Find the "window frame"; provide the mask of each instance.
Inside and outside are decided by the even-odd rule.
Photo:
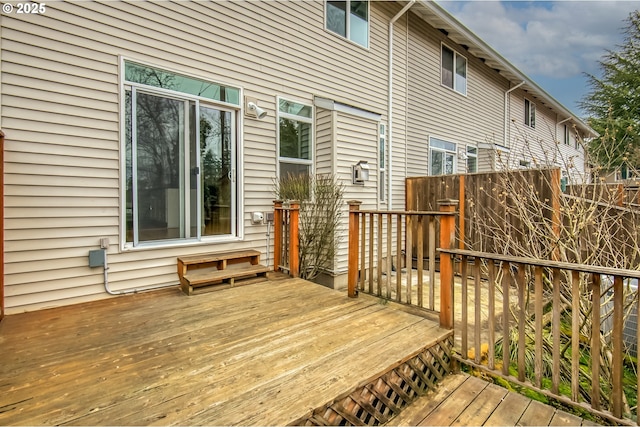
[[[349,42],[362,48],[369,49],[370,43],[371,17],[370,0],[343,0],[345,3],[345,36],[329,28],[328,16],[329,6],[329,0],[325,0],[324,5],[324,29],[331,34]],[[351,10],[351,1],[365,1],[367,5],[367,16],[366,23],[367,27],[366,34],[366,44],[362,44],[351,37],[351,22],[350,18]]]
[[[460,54],[454,49],[443,43],[441,43],[440,73],[440,82],[441,86],[445,87],[457,93],[466,97],[467,96],[468,80],[468,60],[466,56]],[[444,57],[445,49],[452,52],[453,60],[451,75],[451,86],[450,86],[444,82],[445,70]],[[459,89],[456,76],[458,75],[457,71],[458,67],[458,58],[465,60],[464,68],[465,72],[464,81],[464,90]]]
[[[385,183],[386,173],[386,161],[387,129],[386,125],[382,123],[378,123],[379,142],[378,153],[378,186],[379,184],[378,198],[379,202],[386,202],[386,187]]]
[[[458,153],[457,152],[458,144],[449,140],[444,139],[436,137],[430,136],[429,139],[429,147],[428,170],[428,176],[450,175],[446,173],[446,169],[444,166],[446,163],[446,156],[451,154],[453,161],[451,174],[456,174],[458,165],[457,162]],[[443,164],[443,173],[437,174],[433,174],[432,161],[433,157],[432,154],[433,152],[444,153],[445,156]],[[434,146],[434,141],[441,142],[445,144],[451,144],[454,148],[450,149],[444,147]]]
[[[314,138],[315,136],[315,107],[313,102],[303,101],[288,97],[282,96],[277,96],[276,99],[276,166],[276,175],[280,180],[281,176],[281,163],[308,166],[309,174],[311,177],[314,172],[315,150]],[[281,143],[280,136],[280,119],[283,118],[310,124],[309,149],[309,155],[310,159],[305,159],[282,156],[280,154],[280,147]],[[285,101],[300,104],[306,107],[310,107],[311,114],[310,118],[280,111],[280,101]]]
[[[119,91],[120,105],[119,109],[120,129],[120,195],[120,248],[124,251],[146,250],[161,247],[170,247],[205,244],[213,242],[225,242],[242,240],[244,236],[243,222],[239,215],[244,210],[243,195],[242,158],[242,112],[243,106],[239,103],[221,101],[188,93],[126,80],[125,69],[127,63],[153,68],[169,73],[231,88],[238,91],[238,100],[242,100],[244,96],[242,86],[212,80],[208,78],[127,57],[119,56]],[[232,209],[232,227],[231,234],[219,235],[202,235],[200,229],[195,236],[144,241],[138,241],[134,235],[132,241],[127,241],[127,152],[127,111],[126,94],[128,90],[131,94],[133,103],[137,92],[176,100],[194,105],[197,112],[201,106],[210,106],[225,111],[229,111],[234,115],[232,135],[235,146],[233,184],[234,182],[234,205]],[[202,200],[198,200],[196,216],[199,223],[201,212]],[[199,136],[199,120],[195,120],[195,133]],[[198,149],[195,156],[200,169],[200,154]],[[201,187],[198,179],[196,190],[199,199]],[[133,122],[132,127],[132,133],[137,130]],[[185,215],[189,215],[192,211],[185,209]],[[136,210],[132,207],[132,214],[136,215]],[[135,109],[131,109],[131,115],[135,114]]]
[[[532,101],[527,98],[524,98],[524,124],[530,128],[535,129],[536,125],[536,104]]]
[[[478,148],[475,146],[471,145],[467,145],[465,153],[467,157],[466,160],[466,172],[469,173],[477,173],[478,171]],[[474,160],[475,158],[475,170],[471,171],[469,169],[469,160],[473,158]],[[473,150],[475,151],[470,151]]]

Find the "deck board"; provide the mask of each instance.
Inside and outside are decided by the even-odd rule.
[[[435,388],[414,402],[399,415],[386,424],[393,426],[446,426],[451,425],[474,426],[504,426],[597,425],[573,415],[535,401],[478,378],[463,374],[451,374]]]
[[[446,334],[433,321],[384,306],[372,300],[347,298],[345,294],[297,279],[261,283],[188,297],[182,294],[178,288],[120,297],[79,305],[8,316],[0,324],[0,425],[20,424],[43,425],[153,425],[157,424],[220,425],[284,425],[349,390]]]

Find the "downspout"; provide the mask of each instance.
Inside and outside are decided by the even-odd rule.
[[[503,146],[507,148],[511,148],[507,145],[508,143],[508,139],[507,135],[508,131],[508,115],[509,95],[511,92],[517,89],[526,83],[524,80],[515,86],[509,89],[505,92],[504,107],[504,127]]]
[[[388,170],[388,186],[387,209],[391,211],[393,202],[392,189],[393,178],[392,177],[392,172],[393,124],[393,27],[394,23],[410,9],[417,0],[411,0],[404,8],[391,19],[389,23],[389,41],[388,86]]]

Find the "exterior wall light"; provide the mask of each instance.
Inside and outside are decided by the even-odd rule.
[[[364,185],[365,181],[369,181],[369,166],[367,161],[360,160],[358,163],[352,166],[352,172],[353,184]]]

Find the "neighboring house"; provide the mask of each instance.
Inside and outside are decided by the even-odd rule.
[[[5,182],[5,304],[7,314],[108,297],[101,268],[89,268],[88,251],[108,245],[108,286],[115,292],[177,285],[176,256],[241,248],[260,248],[267,263],[272,243],[268,225],[252,223],[252,213],[272,211],[274,178],[287,172],[332,173],[346,184],[345,198],[363,200],[363,208],[402,209],[405,203],[404,180],[407,176],[484,171],[498,168],[506,152],[517,167],[534,166],[539,151],[527,146],[523,135],[552,148],[558,145],[579,164],[584,158],[574,135],[589,136],[592,130],[441,8],[432,2],[315,1],[109,2],[46,2],[33,14],[0,14],[1,60],[0,126],[6,135],[4,164]],[[329,280],[338,285],[345,281],[346,259],[344,246]],[[352,166],[366,161],[370,171],[368,182],[352,184]]]

